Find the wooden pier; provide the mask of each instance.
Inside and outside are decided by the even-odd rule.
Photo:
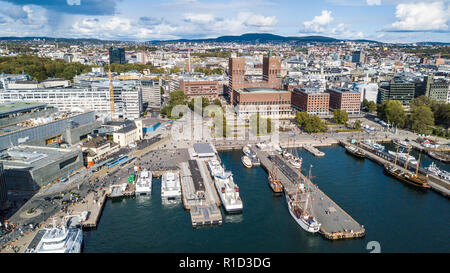
[[[283,185],[287,194],[295,194],[298,182],[303,183],[310,188],[313,189],[311,193],[311,208],[313,214],[321,225],[320,232],[324,237],[331,240],[356,238],[365,236],[365,228],[357,222],[339,206],[333,201],[306,177],[299,171],[290,167],[286,161],[279,156],[276,152],[270,153],[251,147],[257,154],[264,169],[270,170],[274,167],[279,169],[278,173],[278,177]]]
[[[318,150],[318,149],[311,145],[304,145],[301,147],[311,153],[315,156],[317,157],[321,157],[325,156],[325,153],[322,152]]]
[[[88,216],[86,220],[80,223],[83,229],[84,228],[96,228],[105,204],[107,195],[105,191],[103,189],[101,192],[97,193],[91,192],[85,199],[86,202],[85,205],[84,207],[82,203],[80,208],[77,209],[83,211],[88,211]]]
[[[221,225],[222,223],[222,216],[219,208],[214,204],[206,204],[204,205],[195,205],[191,207],[190,212],[191,222],[193,227],[195,227],[207,225]]]

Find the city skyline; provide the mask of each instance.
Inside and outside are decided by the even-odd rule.
[[[449,28],[450,0],[427,1],[423,0],[406,1],[400,0],[333,0],[305,1],[268,1],[264,0],[238,1],[227,1],[175,0],[162,2],[152,1],[81,0],[25,1],[7,0],[0,2],[0,36],[15,36],[19,37],[36,36],[63,38],[96,38],[104,40],[135,40],[139,41],[214,38],[225,35],[241,35],[247,33],[269,33],[285,36],[325,36],[340,39],[365,39],[386,42],[450,42]]]

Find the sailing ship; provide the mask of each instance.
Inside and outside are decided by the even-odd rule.
[[[294,197],[290,196],[285,190],[286,201],[288,206],[289,211],[291,215],[297,223],[301,227],[306,231],[311,233],[315,233],[319,231],[322,223],[319,223],[308,209],[308,205],[310,197],[310,190],[306,189],[303,183],[299,183]],[[307,195],[304,201],[301,197]]]
[[[366,156],[364,152],[363,150],[362,152],[362,150],[355,147],[351,145],[346,145],[345,148],[347,152],[359,158],[365,158]]]
[[[408,156],[403,170],[400,166],[397,166],[398,148],[397,146],[397,151],[396,156],[394,162],[394,164],[390,163],[385,164],[384,167],[386,172],[392,176],[405,183],[421,188],[425,189],[426,188],[431,188],[428,184],[426,179],[418,176],[418,173],[419,163],[417,164],[416,169],[416,173],[411,173],[407,168],[408,166]],[[409,156],[410,147],[408,147],[408,155]],[[420,162],[420,156],[419,154],[419,158],[418,162]]]
[[[268,176],[269,185],[273,192],[277,194],[281,194],[283,190],[283,187],[281,182],[277,177],[277,169],[273,163],[272,165],[272,169],[273,170],[269,171],[269,178]]]

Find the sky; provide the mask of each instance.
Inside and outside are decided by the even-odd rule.
[[[68,38],[87,38],[143,41],[188,38],[213,38],[225,35],[240,35],[246,33],[269,33],[287,36],[300,36],[319,35],[342,39],[366,39],[387,42],[421,42],[425,41],[450,42],[450,0],[277,0],[114,0],[0,0],[0,36],[40,36]]]

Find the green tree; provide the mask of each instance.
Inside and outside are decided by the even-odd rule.
[[[377,110],[377,106],[375,102],[373,101],[371,101],[369,102],[367,107],[368,111],[373,112]]]
[[[305,122],[309,117],[309,115],[305,112],[297,112],[296,115],[295,119],[296,123],[300,126],[302,126],[306,123]]]
[[[362,103],[362,105],[363,109],[364,109],[368,110],[369,102],[367,99],[364,99]]]
[[[317,116],[313,115],[315,116],[311,116],[307,119],[306,120],[304,126],[304,130],[310,133],[314,133],[325,132],[327,131],[327,127],[325,123]]]
[[[416,132],[421,133],[426,133],[426,132],[429,127],[434,125],[434,117],[430,107],[428,106],[421,105],[413,108],[411,115],[411,129]]]
[[[342,124],[346,124],[348,120],[348,114],[345,110],[336,109],[333,113],[333,118],[336,123]]]
[[[267,118],[267,133],[269,133],[269,135],[272,131],[272,122],[270,118]]]
[[[354,125],[354,129],[360,130],[362,127],[362,122],[360,120],[356,120]]]
[[[221,107],[222,107],[222,103],[221,103],[220,99],[217,98],[213,100],[212,104],[217,105]]]
[[[389,123],[397,125],[397,126],[402,128],[405,126],[406,120],[406,116],[405,111],[400,101],[391,100],[387,100],[382,103],[379,107],[378,112],[378,117],[383,120],[387,121]]]

